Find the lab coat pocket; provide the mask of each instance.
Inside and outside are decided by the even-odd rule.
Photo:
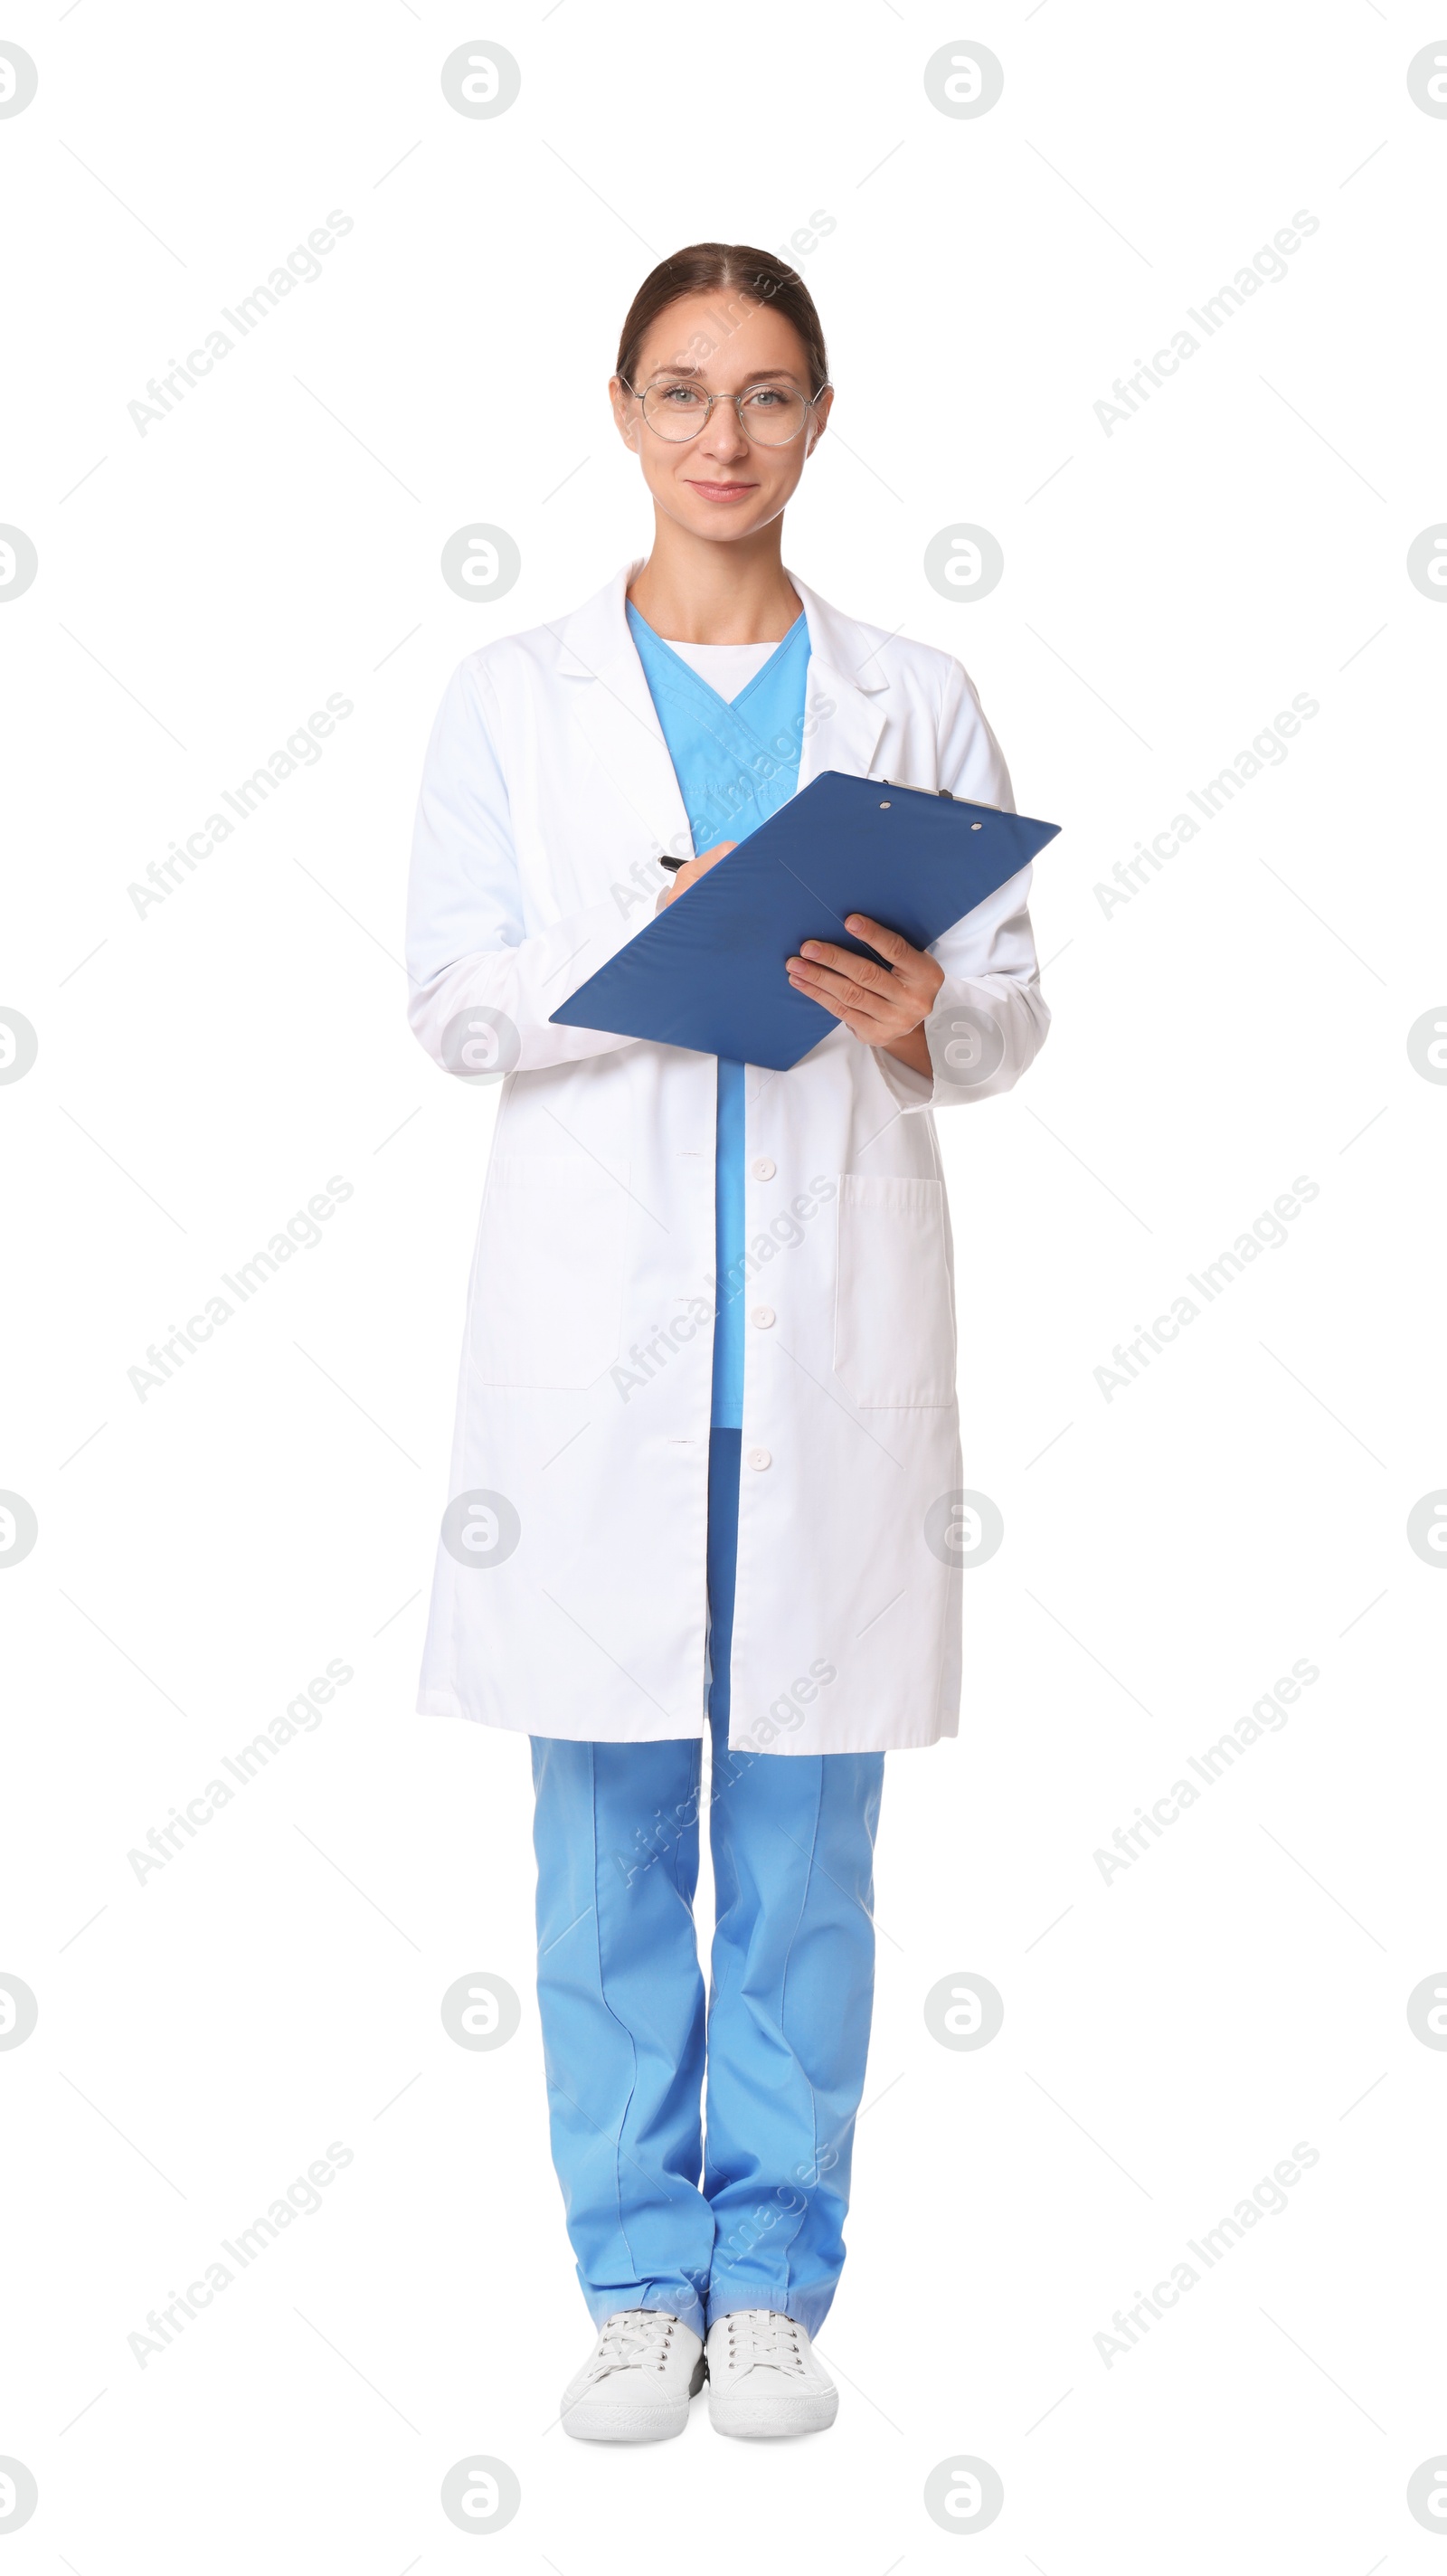
[[[943,1407],[953,1402],[955,1390],[955,1331],[942,1182],[926,1178],[842,1176],[839,1185],[833,1367],[853,1400],[861,1408]]]
[[[579,1388],[589,1385],[617,1358],[620,1338],[629,1166],[606,1168],[590,1155],[495,1155],[489,1170],[479,1238],[470,1327],[472,1364],[479,1383],[500,1387]]]

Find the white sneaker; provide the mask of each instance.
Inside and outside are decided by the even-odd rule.
[[[690,2399],[702,2386],[705,2374],[701,2337],[669,2313],[634,2308],[613,2314],[602,2326],[592,2355],[564,2392],[560,2407],[564,2431],[575,2438],[603,2441],[641,2441],[679,2435],[687,2425]]]
[[[706,2350],[711,2424],[717,2432],[742,2436],[784,2436],[824,2429],[835,2421],[839,2394],[813,2354],[808,2332],[792,2318],[766,2310],[735,2312],[716,2321],[709,2329]]]

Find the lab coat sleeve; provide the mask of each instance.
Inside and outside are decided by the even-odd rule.
[[[406,942],[410,1026],[428,1053],[450,1071],[442,1040],[451,1023],[481,1006],[499,1013],[516,1034],[517,1052],[505,1030],[510,1069],[528,1071],[613,1051],[637,1042],[613,1033],[549,1025],[549,1014],[626,942],[639,925],[612,896],[528,934],[492,695],[483,670],[476,662],[458,666],[441,704],[426,755],[412,844]]]
[[[875,1059],[901,1110],[946,1109],[1009,1091],[1045,1041],[1050,1015],[1041,993],[1028,905],[1031,869],[1027,866],[930,946],[946,977],[924,1027],[933,1067],[933,1082],[879,1049]],[[1015,801],[1006,764],[963,668],[954,662],[947,678],[940,714],[939,785],[965,800],[1015,811]]]

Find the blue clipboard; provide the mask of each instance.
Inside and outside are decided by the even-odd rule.
[[[553,1022],[642,1038],[776,1070],[790,1069],[841,1024],[789,984],[784,961],[808,938],[827,939],[861,956],[878,953],[844,929],[844,915],[862,912],[924,949],[1020,870],[1059,832],[1057,825],[939,794],[829,770],[819,776],[658,915],[550,1015]]]

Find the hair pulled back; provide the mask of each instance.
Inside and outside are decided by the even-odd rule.
[[[616,373],[631,389],[642,349],[654,322],[681,298],[702,293],[719,294],[718,336],[708,347],[718,346],[756,304],[771,304],[795,327],[805,351],[811,398],[828,383],[827,353],[822,326],[812,296],[797,271],[773,254],[748,245],[702,242],[682,248],[662,260],[641,283],[625,318],[619,344]],[[696,339],[676,353],[678,364],[698,350]]]

